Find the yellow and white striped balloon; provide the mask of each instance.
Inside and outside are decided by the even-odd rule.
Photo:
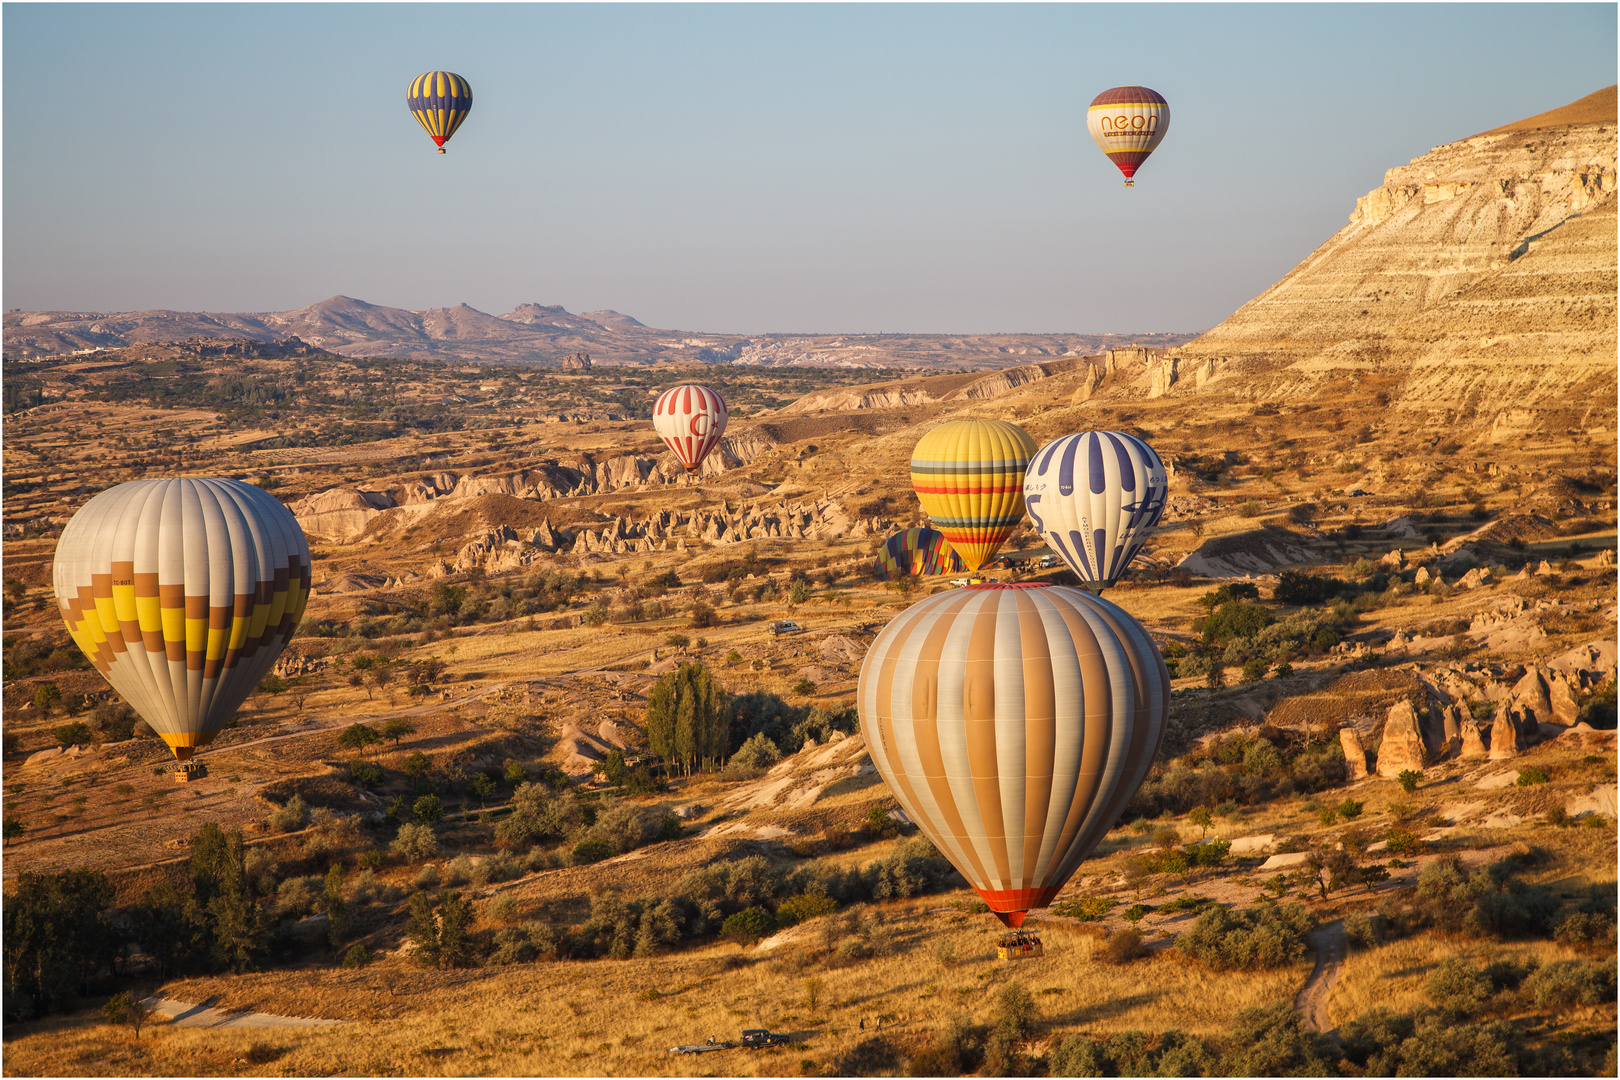
[[[1082,590],[1051,585],[987,583],[935,594],[906,609],[881,631],[863,662],[858,693],[860,723],[871,759],[905,811],[1008,925],[1018,926],[1029,909],[1047,906],[1117,819],[1145,777],[1165,731],[1169,708],[1169,677],[1159,651],[1141,625],[1118,606]]]
[[[307,602],[312,563],[305,536],[290,510],[260,488],[227,478],[146,479],[120,485],[94,496],[65,526],[54,557],[54,586],[61,613],[77,646],[182,761],[212,740],[269,671],[291,637]]]

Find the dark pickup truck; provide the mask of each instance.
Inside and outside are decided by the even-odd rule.
[[[749,1029],[743,1031],[741,1037],[741,1044],[743,1048],[759,1049],[774,1045],[784,1045],[792,1042],[788,1034],[772,1033],[765,1029]]]

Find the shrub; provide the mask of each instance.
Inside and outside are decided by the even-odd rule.
[[[1495,989],[1489,976],[1460,957],[1449,957],[1425,981],[1425,992],[1429,999],[1442,1008],[1466,1015],[1472,1014],[1494,995]]]
[[[306,805],[300,796],[294,793],[281,808],[271,813],[268,823],[272,829],[279,832],[290,832],[300,830],[308,824],[309,815]]]
[[[738,912],[726,918],[722,924],[720,933],[722,937],[742,945],[751,945],[776,931],[777,923],[773,915],[763,907],[753,906]]]
[[[1094,922],[1105,918],[1118,902],[1109,897],[1088,895],[1070,899],[1054,905],[1052,909],[1054,913],[1083,922]]]
[[[762,732],[757,732],[744,742],[731,757],[731,762],[752,769],[768,769],[782,759],[782,753],[779,747]]]
[[[438,853],[439,845],[431,825],[425,822],[406,822],[400,826],[395,839],[390,846],[391,852],[407,862],[413,862],[432,857]]]
[[[577,844],[572,851],[573,858],[576,864],[591,864],[613,856],[617,853],[612,845],[601,839],[588,839]]]
[[[1302,958],[1308,951],[1307,937],[1315,925],[1315,919],[1301,905],[1274,905],[1269,904],[1234,912],[1216,906],[1202,913],[1192,928],[1176,939],[1177,950],[1217,969],[1257,969],[1283,966]]]
[[[1403,791],[1409,794],[1414,792],[1423,777],[1423,772],[1409,769],[1400,771],[1396,778]]]
[[[1594,1005],[1616,1001],[1616,969],[1613,959],[1603,965],[1571,960],[1555,962],[1530,973],[1523,983],[1524,994],[1539,1007],[1570,1007],[1576,1005]]]
[[[1575,949],[1614,952],[1616,940],[1616,921],[1613,914],[1578,910],[1567,913],[1558,923],[1555,932],[1554,939]]]
[[[1534,767],[1526,767],[1518,772],[1515,785],[1523,787],[1549,782],[1549,777],[1544,770]]]
[[[473,866],[471,856],[464,853],[452,860],[446,869],[445,879],[447,884],[453,886],[464,885],[470,881],[473,873]]]
[[[441,884],[440,870],[435,866],[429,864],[421,869],[414,880],[414,886],[418,891],[436,888]]]
[[[1095,951],[1094,957],[1101,962],[1113,965],[1120,965],[1145,955],[1147,951],[1142,933],[1133,927],[1112,932]]]
[[[354,781],[365,787],[377,787],[381,785],[384,777],[381,768],[373,763],[361,760],[355,760],[348,763],[348,772]]]
[[[1212,1071],[1212,1075],[1239,1076],[1331,1076],[1337,1055],[1327,1037],[1308,1030],[1290,1003],[1280,1002],[1272,1006],[1240,1010],[1233,1016],[1231,1037],[1235,1048],[1221,1059],[1218,1072]]]
[[[1346,820],[1353,820],[1360,815],[1364,807],[1363,802],[1347,798],[1336,807],[1338,814]]]
[[[1417,854],[1423,849],[1423,843],[1415,834],[1408,830],[1397,826],[1389,829],[1385,835],[1385,841],[1388,849],[1392,854],[1404,856]]]
[[[356,943],[346,950],[341,961],[341,967],[345,969],[352,969],[361,968],[369,964],[372,959],[372,953],[364,944]]]
[[[795,925],[819,917],[831,914],[839,909],[837,902],[822,894],[800,894],[783,901],[777,908],[776,917],[783,927]]]

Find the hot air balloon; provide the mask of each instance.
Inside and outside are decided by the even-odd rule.
[[[952,421],[932,429],[915,446],[911,463],[912,483],[922,505],[930,516],[933,527],[943,534],[968,570],[975,571],[996,552],[1023,517],[1022,489],[1026,464],[1035,451],[1033,439],[1018,426],[1005,421]]]
[[[1137,169],[1159,145],[1168,129],[1170,115],[1166,99],[1154,90],[1140,86],[1120,86],[1104,91],[1092,100],[1087,113],[1087,129],[1095,142],[1124,175],[1124,186],[1134,186],[1133,178]]]
[[[931,595],[902,612],[880,632],[863,661],[858,690],[859,720],[871,759],[905,811],[1009,927],[1020,926],[1028,910],[1048,905],[1116,820],[1145,777],[1166,728],[1170,699],[1168,674],[1159,652],[1141,625],[1119,607],[1081,590],[1051,585],[985,583]]]
[[[728,421],[728,408],[718,393],[701,385],[689,384],[674,387],[662,393],[655,402],[653,413],[654,427],[661,439],[677,457],[689,473],[697,472],[704,458],[719,444]]]
[[[877,555],[876,566],[876,578],[885,581],[909,575],[936,575],[965,572],[967,568],[940,532],[929,528],[913,528],[891,535]]]
[[[1151,534],[1164,512],[1168,488],[1166,467],[1150,445],[1135,436],[1121,432],[1080,432],[1043,445],[1032,460],[1024,482],[1025,506],[1039,533],[1079,578],[1084,587],[1098,591],[1114,584]]]
[[[460,76],[446,71],[433,71],[417,76],[410,84],[407,95],[407,103],[413,115],[438,147],[438,154],[445,154],[444,145],[461,125],[469,114],[472,103],[472,92],[467,81]]]
[[[77,512],[63,530],[54,558],[54,593],[73,640],[118,693],[124,697],[183,762],[213,739],[271,668],[292,634],[305,607],[311,578],[311,558],[304,534],[290,511],[262,489],[228,478],[142,479],[98,493]]]

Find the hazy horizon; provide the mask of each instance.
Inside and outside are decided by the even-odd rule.
[[[653,327],[721,333],[1193,333],[1217,324],[1328,239],[1387,170],[1442,144],[1567,103],[1617,80],[1613,5],[8,5],[4,11],[4,307],[35,310],[268,312],[298,309],[338,294],[411,311],[465,304],[498,315],[527,302],[626,313]],[[1152,86],[1171,102],[1170,133],[1130,189],[1084,133],[1084,107],[1097,92],[1122,82]],[[435,67],[459,72],[473,84],[474,110],[441,158],[402,100],[410,77]]]

